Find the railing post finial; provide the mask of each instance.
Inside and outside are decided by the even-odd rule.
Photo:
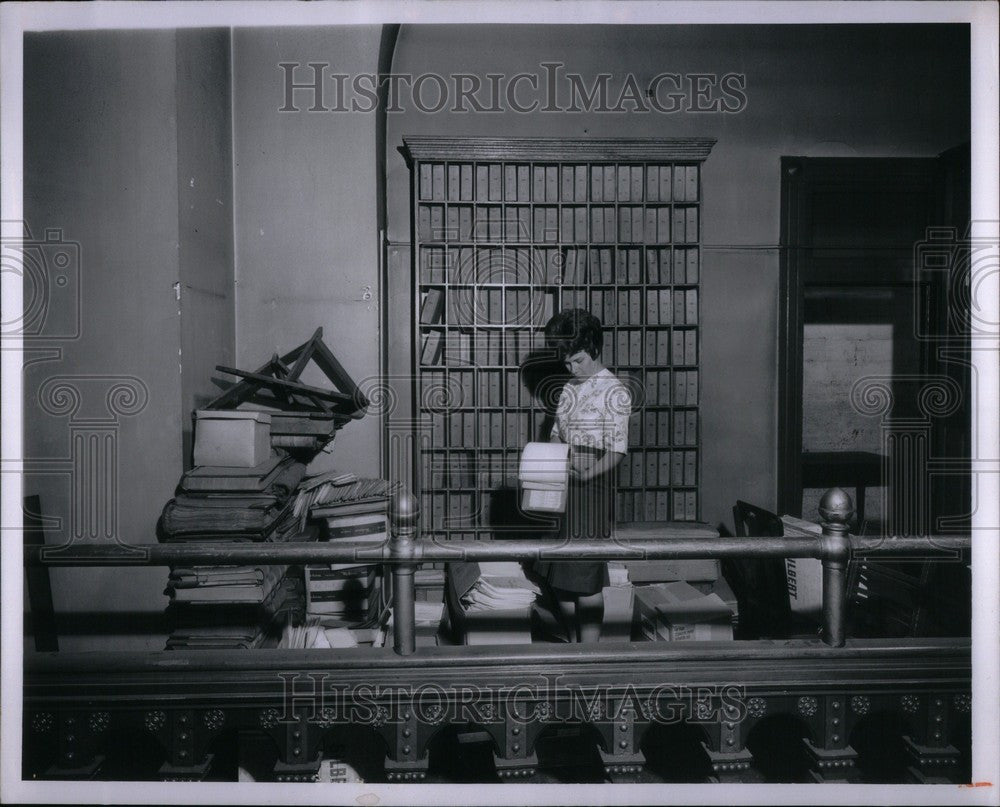
[[[393,625],[394,649],[397,654],[406,655],[415,653],[415,613],[414,564],[395,562],[393,566]],[[420,508],[417,499],[407,490],[401,486],[395,490],[390,502],[390,553],[394,558],[409,559],[413,557]]]
[[[823,535],[822,550],[823,584],[824,640],[828,645],[838,647],[844,645],[846,640],[846,572],[851,550],[848,524],[854,514],[854,504],[849,494],[836,486],[826,491],[819,503],[819,512],[822,518],[821,526]]]

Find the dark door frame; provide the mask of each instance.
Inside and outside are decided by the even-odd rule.
[[[814,246],[810,241],[813,195],[817,189],[834,188],[894,187],[928,195],[935,210],[928,225],[945,206],[941,197],[940,164],[937,158],[816,158],[787,156],[781,158],[781,215],[779,281],[777,442],[777,512],[801,515],[802,477],[802,385],[804,288],[807,282],[874,283],[899,283],[913,280],[913,244],[899,244],[889,249],[860,246],[846,249],[844,254],[854,259],[855,269],[835,278],[810,272]],[[944,314],[938,294],[931,294],[934,301],[930,316],[937,321]],[[932,372],[934,360],[930,350],[920,360],[925,372]],[[879,264],[889,267],[872,274],[874,251],[879,254]]]

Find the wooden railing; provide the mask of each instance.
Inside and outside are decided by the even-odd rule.
[[[845,645],[846,575],[848,561],[853,558],[897,557],[910,555],[950,557],[970,547],[970,536],[857,537],[849,535],[847,524],[854,513],[850,496],[836,487],[825,493],[820,505],[822,534],[816,536],[719,538],[707,541],[702,533],[672,530],[670,538],[652,538],[619,531],[612,540],[532,540],[424,542],[416,535],[419,510],[415,498],[405,491],[397,494],[392,503],[390,540],[383,544],[339,541],[333,542],[237,544],[200,543],[135,545],[81,544],[25,547],[24,563],[28,566],[124,566],[282,564],[326,564],[356,561],[392,564],[393,583],[394,647],[396,654],[409,655],[415,653],[414,572],[420,562],[520,560],[612,560],[627,561],[668,559],[812,557],[823,562],[823,641],[834,648]]]

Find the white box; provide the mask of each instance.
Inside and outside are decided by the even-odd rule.
[[[196,410],[195,415],[195,427],[193,461],[195,466],[206,466],[252,468],[264,463],[271,456],[270,435],[271,415],[265,412],[238,410]]]

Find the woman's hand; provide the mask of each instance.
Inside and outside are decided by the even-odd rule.
[[[607,451],[595,462],[583,462],[582,458],[571,455],[569,478],[571,482],[586,483],[601,475],[609,473],[617,466],[625,455],[617,452]]]

